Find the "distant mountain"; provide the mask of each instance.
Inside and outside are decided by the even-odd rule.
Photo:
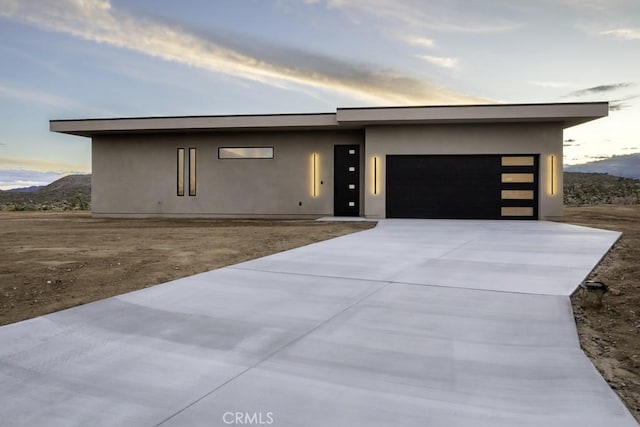
[[[13,188],[15,189],[6,190],[7,192],[14,193],[31,193],[39,190],[45,187],[43,186],[29,186],[31,187]]]
[[[59,179],[46,186],[39,188],[34,191],[0,191],[0,210],[59,210],[82,209],[89,209],[90,205],[91,191],[91,174],[84,175],[69,175]]]
[[[635,154],[615,156],[602,160],[595,161],[580,165],[575,165],[567,166],[563,169],[567,172],[600,173],[629,178],[640,179],[640,153],[635,153]]]
[[[22,192],[0,191],[0,210],[57,210],[90,209],[91,187],[91,175],[69,175],[33,192]],[[633,179],[615,176],[605,173],[594,173],[564,172],[564,204],[568,206],[602,204],[640,204],[640,179]]]
[[[91,188],[91,174],[79,174],[77,175],[69,175],[55,181],[38,191],[38,194],[45,195],[68,197],[76,195],[78,192],[90,196]]]

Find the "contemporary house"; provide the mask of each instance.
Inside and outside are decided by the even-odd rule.
[[[376,218],[543,219],[562,216],[562,184],[563,130],[608,115],[608,102],[590,103],[516,104],[363,108],[339,108],[335,113],[56,120],[50,122],[51,131],[92,138],[92,205],[95,216],[300,217],[339,216],[360,216]]]

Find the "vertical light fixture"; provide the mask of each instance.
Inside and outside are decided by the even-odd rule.
[[[373,182],[373,194],[376,195],[377,195],[378,190],[377,175],[378,175],[377,170],[377,157],[374,156],[373,159],[373,175],[374,173]]]
[[[550,159],[550,193],[551,195],[555,195],[555,156],[551,154]]]
[[[318,168],[319,157],[317,153],[313,153],[311,157],[311,193],[313,198],[316,198],[318,195],[318,186],[319,166]]]

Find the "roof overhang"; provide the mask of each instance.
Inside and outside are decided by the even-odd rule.
[[[89,137],[96,135],[118,133],[148,133],[181,132],[222,131],[247,130],[292,130],[327,129],[340,127],[335,113],[322,113],[318,114],[294,114],[260,115],[199,116],[123,118],[66,120],[50,120],[50,131]]]
[[[105,134],[122,133],[153,133],[176,132],[285,130],[308,130],[361,129],[367,126],[384,125],[412,125],[476,123],[556,122],[566,128],[600,118],[608,115],[608,102],[587,103],[509,104],[434,106],[381,107],[365,108],[338,108],[336,113],[259,115],[198,116],[123,118],[64,120],[50,120],[50,131],[89,137]]]
[[[354,108],[338,108],[337,113],[337,121],[342,124],[415,124],[482,123],[527,122],[559,122],[566,128],[600,118],[608,115],[608,102],[599,102],[595,103],[563,103],[541,104],[506,104],[404,107]]]

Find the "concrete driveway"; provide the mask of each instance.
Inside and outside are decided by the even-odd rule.
[[[466,221],[382,220],[376,228],[0,328],[0,424],[9,425],[84,426],[88,425],[185,426],[263,425],[286,426],[633,426],[637,423],[580,350],[568,296],[619,237],[618,233],[555,223],[520,221]]]

